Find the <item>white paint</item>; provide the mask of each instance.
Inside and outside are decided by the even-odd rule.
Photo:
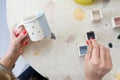
[[[97,22],[101,21],[103,17],[102,13],[100,9],[94,9],[96,10],[92,10],[90,13],[92,23],[93,22]]]

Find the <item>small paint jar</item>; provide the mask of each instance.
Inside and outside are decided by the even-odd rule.
[[[73,0],[79,4],[88,5],[92,4],[97,0]]]
[[[112,17],[112,28],[116,29],[114,28],[120,28],[120,16],[116,16],[118,17]]]
[[[98,22],[102,20],[103,19],[103,15],[101,10],[99,9],[94,9],[96,10],[92,10],[90,13],[92,23],[93,22]]]

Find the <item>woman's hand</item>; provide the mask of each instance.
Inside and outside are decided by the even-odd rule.
[[[109,49],[104,47],[104,46],[101,45],[96,42],[96,41],[92,39],[88,41],[87,40],[88,48],[87,55],[85,57],[85,77],[86,75],[85,79],[88,80],[102,80],[103,76],[104,76],[111,70],[113,66],[112,63],[112,59],[111,58]]]
[[[8,51],[7,52],[0,61],[1,64],[7,67],[13,67],[13,66],[18,58],[23,52],[24,51],[24,47],[27,45],[29,40],[27,32],[24,27],[25,26],[20,26],[17,30],[13,30],[15,29],[11,30],[10,35],[11,35],[11,39]]]
[[[29,40],[27,32],[24,27],[25,26],[20,26],[18,29],[14,30],[11,31],[11,39],[10,46],[8,51],[9,55],[11,55],[13,57],[17,57],[21,55],[22,54],[25,47],[28,43]]]

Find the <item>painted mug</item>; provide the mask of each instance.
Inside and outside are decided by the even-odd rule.
[[[19,27],[21,25],[23,25],[27,31],[29,36],[32,42],[33,41],[39,41],[43,39],[51,37],[51,30],[49,25],[47,21],[43,11],[41,11],[39,12],[34,14],[27,17],[20,22],[21,23],[16,26]]]

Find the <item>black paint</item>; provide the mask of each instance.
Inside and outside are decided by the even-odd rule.
[[[109,48],[112,48],[114,46],[112,45],[114,44],[110,43],[108,44]]]
[[[54,39],[55,41],[56,37],[54,34],[55,33],[51,33],[51,39]]]
[[[89,41],[91,38],[95,39],[95,35],[94,31],[89,31],[91,32],[87,32],[87,37]]]
[[[120,36],[119,34],[117,38],[120,40]]]

